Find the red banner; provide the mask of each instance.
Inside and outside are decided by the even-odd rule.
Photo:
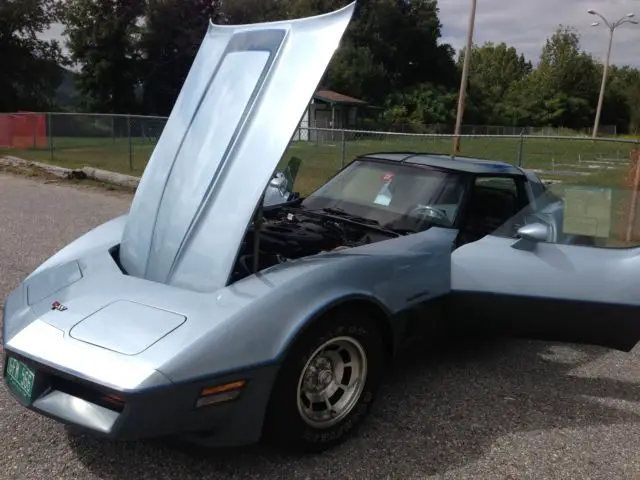
[[[20,112],[13,114],[0,114],[0,148],[31,149],[41,149],[46,148],[48,144],[46,118],[46,114],[26,112]]]
[[[0,114],[0,148],[11,148],[12,144],[12,125],[11,118],[9,114]]]

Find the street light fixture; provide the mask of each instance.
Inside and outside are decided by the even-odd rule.
[[[634,13],[628,13],[615,22],[611,23],[602,15],[591,8],[587,13],[598,16],[604,23],[609,30],[609,38],[608,49],[604,66],[602,79],[598,103],[594,125],[592,136],[595,139],[597,135],[600,119],[606,84],[608,75],[608,71],[613,41],[613,36],[616,28],[625,23],[638,24],[637,20],[633,20]],[[600,26],[600,22],[593,22],[590,26],[595,27]]]

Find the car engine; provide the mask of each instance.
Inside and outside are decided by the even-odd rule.
[[[341,250],[388,239],[388,235],[337,217],[308,213],[300,209],[287,208],[266,213],[262,218],[262,224],[259,228],[257,271],[294,259],[300,258],[324,252]],[[255,222],[249,227],[238,256],[232,281],[236,281],[254,273]]]

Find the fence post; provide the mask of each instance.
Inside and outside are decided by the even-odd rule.
[[[128,151],[129,165],[130,171],[133,171],[133,148],[132,141],[131,120],[131,116],[127,114],[127,129],[128,147]]]
[[[52,127],[52,114],[53,113],[49,112],[45,115],[47,115],[47,130],[49,141],[49,153],[50,161],[53,162],[54,158],[54,141]]]
[[[521,129],[518,147],[518,166],[521,167],[523,166],[523,153],[524,133],[524,129]]]
[[[346,159],[346,136],[345,131],[343,128],[341,131],[341,169],[344,168]]]
[[[36,150],[37,148],[37,118],[35,114],[30,114],[30,115],[32,119],[33,141],[33,149]]]

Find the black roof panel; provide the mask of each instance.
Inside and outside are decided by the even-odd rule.
[[[393,152],[382,152],[380,153],[372,153],[364,155],[360,158],[367,158],[385,160],[446,169],[477,174],[497,174],[524,175],[524,173],[517,167],[505,162],[500,161],[467,157],[453,157],[449,155],[425,153]]]

